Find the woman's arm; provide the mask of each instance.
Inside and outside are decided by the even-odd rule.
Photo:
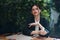
[[[49,22],[47,20],[43,19],[40,25],[41,31],[43,30],[45,30],[43,31],[47,33],[45,35],[41,35],[43,34],[43,32],[39,32],[41,33],[40,36],[45,36],[45,37],[49,36],[50,32],[49,27]],[[41,26],[41,24],[42,24],[42,25]]]
[[[23,34],[26,35],[31,36],[31,34],[32,30],[31,30],[27,27],[26,26],[23,30]]]
[[[30,24],[31,20],[30,18],[27,18],[25,22],[25,26],[23,30],[23,34],[26,35],[30,36],[32,31],[29,27],[29,22]]]
[[[38,24],[40,29],[44,31],[45,29],[39,22]]]

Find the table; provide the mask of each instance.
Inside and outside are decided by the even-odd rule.
[[[16,35],[7,36],[6,38],[8,39],[12,39],[21,40],[28,40],[26,39],[31,40],[32,37],[21,34],[19,35],[16,34]]]

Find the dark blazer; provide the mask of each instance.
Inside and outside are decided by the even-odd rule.
[[[30,29],[28,24],[30,23],[34,23],[34,17],[28,17],[26,20],[26,21],[25,25],[26,23],[25,27],[26,26],[23,31],[24,36],[25,35],[27,35],[31,36],[31,32],[36,29],[34,28],[36,27],[30,27]],[[40,25],[41,23],[44,28],[45,26],[45,29],[48,33],[45,35],[39,35],[45,37],[49,36],[49,23],[46,19],[45,21],[45,18],[40,18]]]

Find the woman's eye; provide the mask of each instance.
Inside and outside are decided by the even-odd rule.
[[[39,9],[37,8],[33,9],[32,10],[32,11],[37,10]]]
[[[32,9],[33,11],[35,10],[33,9]]]
[[[35,9],[38,10],[38,8]]]

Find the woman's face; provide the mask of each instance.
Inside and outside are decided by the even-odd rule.
[[[35,16],[39,15],[41,11],[39,8],[39,6],[38,8],[35,4],[32,8],[32,14]]]

